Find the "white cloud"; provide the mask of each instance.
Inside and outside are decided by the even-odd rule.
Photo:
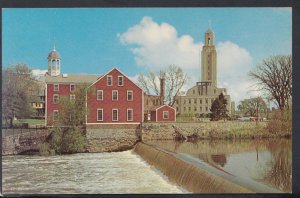
[[[140,23],[128,29],[126,33],[118,34],[120,40],[123,45],[134,45],[131,50],[135,57],[136,64],[139,66],[150,68],[154,70],[157,69],[165,68],[172,64],[178,65],[185,69],[195,69],[199,63],[199,51],[202,44],[200,43],[195,43],[192,37],[188,35],[184,35],[179,37],[175,28],[169,24],[165,23],[159,24],[155,22],[149,17],[144,17]]]
[[[177,30],[171,25],[167,23],[158,24],[149,17],[145,16],[139,23],[131,27],[125,32],[117,35],[123,45],[127,45],[131,47],[130,49],[134,56],[137,65],[141,67],[145,67],[150,70],[155,71],[167,68],[169,65],[174,64],[180,66],[190,77],[190,79],[184,87],[185,90],[194,86],[196,82],[200,80],[201,73],[200,64],[200,50],[202,49],[203,43],[195,43],[194,39],[189,35],[178,35]],[[228,92],[236,103],[241,100],[257,94],[256,92],[249,92],[250,83],[247,74],[253,66],[253,61],[250,53],[245,49],[230,41],[226,41],[224,42],[220,42],[216,45],[217,53],[218,86],[227,88]],[[132,79],[137,80],[137,75]]]

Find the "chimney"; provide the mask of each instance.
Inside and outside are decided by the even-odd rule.
[[[161,105],[165,104],[164,103],[165,97],[165,74],[164,72],[160,72],[160,95]]]

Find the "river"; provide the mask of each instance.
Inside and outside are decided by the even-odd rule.
[[[169,182],[167,178],[154,168],[150,166],[137,155],[130,151],[107,153],[87,153],[48,157],[38,156],[27,156],[23,155],[11,156],[2,156],[2,180],[3,194],[82,194],[121,193],[186,193],[188,192],[172,183]]]
[[[223,170],[239,177],[253,180],[267,185],[284,192],[291,192],[292,184],[292,156],[291,139],[265,139],[261,140],[202,140],[194,142],[157,141],[146,142],[173,152],[190,154],[189,155],[215,167]]]

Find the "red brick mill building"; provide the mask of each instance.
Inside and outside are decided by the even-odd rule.
[[[114,68],[105,74],[103,75],[77,74],[60,74],[60,63],[61,59],[59,53],[54,49],[48,54],[48,71],[45,77],[46,88],[45,93],[46,93],[45,102],[46,125],[50,127],[57,118],[60,108],[59,101],[61,97],[68,97],[72,100],[76,99],[75,91],[77,86],[84,83],[89,85],[86,95],[86,104],[87,110],[86,121],[86,125],[91,127],[104,124],[108,125],[127,124],[138,124],[144,121],[146,113],[150,117],[151,111],[158,109],[158,113],[157,120],[162,121],[175,121],[176,111],[171,107],[164,105],[162,107],[164,94],[157,96],[148,97],[148,95],[144,93],[142,89],[133,82],[123,73],[116,68]],[[146,110],[144,110],[144,100],[146,100]],[[148,104],[157,104],[150,108]],[[168,116],[162,114],[166,111],[168,111]],[[160,109],[164,109],[168,109],[161,112]],[[152,119],[146,121],[157,121]],[[159,103],[154,102],[159,99]],[[151,98],[154,98],[152,102]]]

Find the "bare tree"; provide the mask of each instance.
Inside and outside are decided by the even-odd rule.
[[[258,113],[261,112],[265,113],[267,110],[267,105],[263,99],[261,98],[263,97],[255,97],[257,98],[253,98],[242,100],[241,102],[238,106],[239,111],[240,111],[247,115],[248,113],[251,116],[257,116],[258,118]]]
[[[257,81],[256,86],[257,90],[263,90],[267,92],[267,94],[273,98],[280,109],[282,110],[286,108],[289,109],[289,104],[292,97],[292,55],[278,55],[276,56],[272,56],[268,58],[263,60],[261,64],[258,64],[254,71],[250,71],[249,75],[252,79]]]
[[[145,76],[141,74],[139,75],[138,80],[139,84],[144,91],[148,94],[155,94],[159,96],[160,92],[159,88],[160,78],[165,78],[166,91],[166,95],[165,102],[170,105],[173,106],[175,101],[174,102],[174,97],[179,95],[182,88],[185,83],[187,82],[188,78],[187,76],[181,68],[175,65],[171,65],[165,70],[160,71],[160,73],[150,72]]]

